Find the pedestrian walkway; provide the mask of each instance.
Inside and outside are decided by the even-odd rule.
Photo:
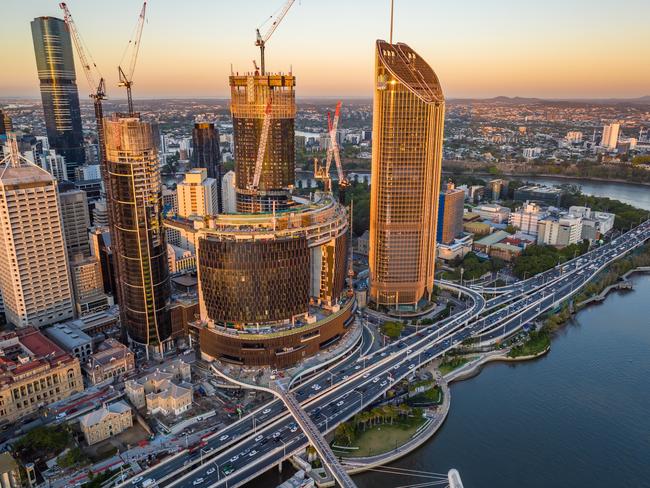
[[[283,401],[309,440],[320,456],[323,463],[330,471],[332,475],[342,488],[353,488],[357,486],[354,483],[330,448],[329,443],[325,440],[320,431],[314,424],[308,414],[301,408],[300,404],[292,393],[286,389],[286,385],[281,382],[273,382],[271,387]]]

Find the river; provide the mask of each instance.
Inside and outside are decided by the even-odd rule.
[[[496,363],[488,365],[477,377],[451,385],[451,408],[447,420],[436,436],[419,449],[393,464],[398,467],[442,474],[453,467],[459,470],[466,488],[589,488],[650,487],[650,301],[650,276],[635,275],[633,292],[614,292],[602,303],[583,310],[554,337],[550,354],[540,359],[523,363]],[[625,184],[579,181],[584,193],[610,197],[650,210],[650,188]],[[398,476],[370,472],[352,477],[360,488],[399,487],[425,482],[425,478]],[[275,486],[282,478],[274,469],[252,484],[257,487]],[[544,183],[563,183],[565,179],[529,178]]]

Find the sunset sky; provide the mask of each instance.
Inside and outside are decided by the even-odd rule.
[[[646,0],[547,0],[543,1],[521,0],[395,0],[395,40],[407,43],[429,62],[440,78],[447,97],[534,96],[549,98],[629,97],[650,95],[650,28],[650,2]],[[235,71],[248,71],[260,54],[254,45],[255,29],[283,5],[283,0],[150,0],[134,85],[134,97],[227,97],[227,78],[232,63]],[[291,65],[298,81],[297,96],[371,96],[374,40],[389,36],[389,0],[297,0],[267,46],[267,70],[288,71]],[[135,25],[142,0],[66,0],[81,34],[109,85],[109,97],[124,98],[123,90],[116,88],[117,66]],[[32,18],[47,15],[62,17],[57,0],[0,0],[2,26],[0,30],[1,59],[0,96],[39,96],[30,25]],[[82,95],[90,91],[77,62],[78,84]]]

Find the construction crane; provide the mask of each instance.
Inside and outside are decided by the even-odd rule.
[[[261,176],[263,163],[271,124],[272,100],[269,98],[265,111],[265,115],[263,121],[261,134],[255,166],[253,180],[252,184],[247,188],[257,191],[258,189]]]
[[[265,45],[277,28],[280,23],[286,15],[288,11],[293,4],[295,0],[288,0],[274,20],[267,32],[263,36],[260,32],[260,28],[256,28],[256,40],[255,45],[260,48],[260,61],[261,75],[265,75]]]
[[[340,115],[341,104],[340,100],[337,104],[333,121],[330,112],[328,112],[328,123],[329,143],[327,151],[326,161],[324,167],[318,165],[318,161],[315,159],[315,170],[314,174],[315,178],[323,181],[325,191],[330,192],[332,191],[330,172],[332,158],[334,158],[336,165],[339,184],[339,200],[344,203],[345,201],[345,190],[350,185],[343,172],[338,143],[336,139],[337,132]]]
[[[66,3],[62,2],[58,5],[64,12],[64,20],[67,28],[72,38],[85,75],[90,88],[93,92],[89,95],[93,100],[97,128],[98,142],[98,152],[100,164],[104,162],[104,148],[103,111],[102,100],[106,99],[105,81],[100,72],[92,57],[86,55],[83,42]],[[94,72],[99,76],[99,81],[97,84]]]
[[[141,38],[145,19],[147,2],[144,1],[138,20],[133,38],[129,40],[129,42],[124,52],[118,68],[119,81],[118,86],[121,87],[126,87],[127,93],[127,97],[128,111],[129,115],[134,115],[132,93],[133,76],[139,51]],[[132,50],[128,72],[124,71],[121,65],[130,47]]]

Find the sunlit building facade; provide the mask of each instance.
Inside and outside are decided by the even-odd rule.
[[[31,23],[31,27],[37,67],[47,135],[50,147],[65,158],[67,179],[75,180],[75,169],[85,163],[85,154],[80,110],[71,37],[64,20],[52,17],[37,17]]]
[[[219,133],[213,123],[195,123],[192,134],[192,144],[193,148],[192,157],[192,168],[207,168],[207,177],[214,179],[220,183],[222,176],[222,161],[219,144]],[[220,184],[217,189],[217,207],[216,211],[220,214],[223,210],[223,205]]]
[[[438,78],[426,62],[408,46],[402,43],[393,44],[380,40],[376,42],[374,105],[369,259],[370,273],[370,298],[377,306],[404,309],[415,309],[421,301],[429,299],[433,289],[435,257],[435,244],[441,169],[445,101]]]
[[[276,210],[284,209],[290,204],[289,191],[295,180],[295,131],[294,126],[296,110],[295,99],[295,79],[294,75],[270,74],[262,76],[256,73],[252,74],[230,76],[231,98],[231,111],[234,133],[234,145],[236,165],[236,189],[237,211],[247,213],[272,211],[274,206]],[[263,131],[263,126],[267,108],[270,110],[271,121],[263,159],[261,175],[258,187],[253,189],[254,172]]]
[[[151,124],[141,121],[138,115],[115,114],[104,119],[104,129],[106,149],[107,198],[110,208],[112,249],[116,274],[122,325],[130,341],[162,351],[171,335],[170,315],[167,309],[171,291],[169,277],[165,233],[162,223],[162,190],[157,152],[155,148]]]

